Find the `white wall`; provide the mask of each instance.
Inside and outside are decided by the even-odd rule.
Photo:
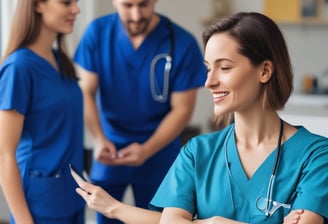
[[[10,0],[12,1],[5,0],[1,0],[1,6],[0,10],[1,14],[1,29],[0,33],[1,37],[1,51],[3,52],[0,52],[2,56],[2,54],[4,51],[8,38],[8,33],[11,21],[11,17],[14,10],[15,4],[16,4],[16,0]]]

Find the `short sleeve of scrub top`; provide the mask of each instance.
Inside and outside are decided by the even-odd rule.
[[[216,198],[220,201],[222,192],[227,193],[229,190],[227,183],[226,175],[226,170],[224,165],[223,149],[222,151],[224,141],[222,138],[227,130],[223,130],[221,135],[217,136],[212,134],[208,134],[196,137],[191,140],[183,147],[171,168],[164,179],[157,192],[150,203],[150,209],[161,211],[164,207],[175,207],[187,210],[189,212],[194,215],[199,212],[198,207],[206,207],[209,212],[214,209],[215,211],[215,205],[211,205],[210,201]],[[217,186],[213,185],[213,182],[219,184],[221,189],[218,189]],[[212,151],[209,145],[211,145],[219,150],[214,150]],[[202,201],[198,201],[198,197],[203,197]],[[217,191],[212,191],[212,189],[217,189]],[[216,161],[213,161],[215,157]]]
[[[27,71],[25,71],[24,66],[19,67],[15,66],[7,65],[3,65],[7,68],[0,71],[6,71],[0,75],[0,96],[1,94],[0,103],[0,110],[6,110],[15,109],[22,114],[25,114],[27,110],[30,103],[29,99],[31,98],[29,94],[31,91],[31,83],[29,77],[26,75]]]

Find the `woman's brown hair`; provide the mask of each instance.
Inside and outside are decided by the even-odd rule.
[[[286,43],[281,31],[276,24],[268,17],[262,14],[254,12],[241,12],[222,19],[215,22],[206,29],[203,33],[203,46],[205,48],[208,41],[213,34],[225,32],[235,39],[240,44],[239,53],[248,58],[253,65],[258,65],[267,60],[269,60],[273,63],[274,69],[272,76],[269,82],[262,85],[263,107],[266,110],[282,110],[293,90],[293,75],[291,63]]]
[[[40,14],[36,12],[36,5],[37,1],[48,1],[46,0],[18,0],[16,4],[16,8],[14,16],[12,22],[10,31],[8,44],[5,52],[1,60],[1,62],[17,49],[25,47],[30,44],[34,42],[37,38],[40,32],[42,19]],[[65,52],[66,50],[64,38],[64,34],[58,34],[56,41],[57,51],[60,61],[60,71],[62,75],[70,79],[78,79],[72,62]]]

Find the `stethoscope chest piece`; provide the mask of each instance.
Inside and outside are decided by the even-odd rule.
[[[169,53],[161,53],[155,56],[152,60],[150,66],[150,85],[151,93],[153,100],[157,101],[158,102],[163,103],[167,102],[169,95],[169,89],[170,75],[172,67],[172,64],[174,52],[174,44],[175,40],[174,36],[173,25],[171,21],[169,19],[168,23],[170,42]],[[156,74],[157,66],[161,60],[165,60],[164,70],[163,77],[160,76],[160,74]],[[159,79],[163,79],[163,83],[161,88],[158,81]]]

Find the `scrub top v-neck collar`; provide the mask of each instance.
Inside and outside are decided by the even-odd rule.
[[[56,80],[62,78],[59,70],[58,70],[60,67],[60,62],[58,56],[54,50],[53,52],[58,68],[57,70],[51,63],[41,56],[30,49],[28,48],[22,48],[22,51],[25,51],[26,53],[39,60],[37,63],[40,63],[40,67],[44,67],[44,69],[49,71],[50,72],[45,72],[44,75]],[[55,76],[52,74],[56,74]]]
[[[120,49],[123,55],[127,60],[126,60],[129,64],[131,66],[135,68],[140,68],[140,66],[144,66],[144,62],[149,54],[149,49],[157,49],[161,45],[163,40],[167,39],[169,35],[169,31],[167,29],[163,29],[165,26],[166,20],[162,17],[160,17],[160,21],[153,30],[146,37],[139,47],[135,50],[128,36],[124,26],[121,20],[117,23],[117,38],[114,38],[118,41],[118,45],[122,46]]]
[[[263,183],[268,183],[274,163],[274,161],[276,154],[276,149],[270,154],[256,170],[252,177],[248,178],[243,168],[239,157],[238,150],[236,146],[236,141],[235,137],[234,130],[231,130],[232,132],[230,136],[228,136],[227,144],[226,148],[227,152],[227,158],[231,174],[231,183],[238,192],[245,197],[253,198],[254,196],[258,196],[258,193],[261,191]],[[230,128],[234,129],[234,125]],[[251,191],[248,189],[254,189]],[[263,186],[265,188],[267,187]]]

